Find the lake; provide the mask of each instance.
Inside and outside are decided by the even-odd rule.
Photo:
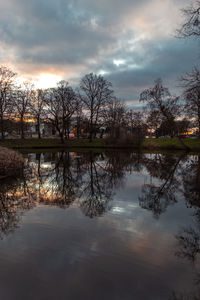
[[[77,152],[46,152],[25,154],[26,166],[22,177],[1,181],[0,195],[0,300],[49,300],[53,299],[120,300],[166,300],[200,299],[200,155],[137,153],[119,150],[100,152],[91,151]]]

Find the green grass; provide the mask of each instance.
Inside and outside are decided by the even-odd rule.
[[[30,139],[23,139],[25,140],[17,139],[7,139],[3,141],[0,141],[0,146],[3,146],[16,149],[39,149],[44,148],[48,149],[53,148],[72,148],[70,149],[77,148],[131,148],[131,146],[125,144],[119,147],[114,145],[105,144],[103,139],[94,139],[93,142],[88,142],[90,141],[86,139],[82,139],[66,140],[64,144],[61,143],[60,139],[57,138],[53,139],[39,139],[34,138]],[[156,139],[145,139],[142,144],[142,148],[150,151],[153,150],[184,150],[177,138],[160,138]],[[191,151],[196,151],[200,152],[200,139],[193,139],[187,138],[183,140],[185,145],[189,147]],[[133,145],[132,148],[137,148]]]
[[[0,141],[0,146],[8,147],[10,148],[21,149],[25,148],[29,149],[29,148],[33,149],[38,148],[51,148],[80,147],[101,147],[103,143],[103,139],[95,139],[91,144],[88,139],[83,139],[77,140],[79,139],[69,140],[65,140],[65,144],[61,143],[61,140],[57,138],[53,139],[41,139],[34,138],[30,139],[5,139],[4,141]]]
[[[147,149],[157,149],[176,150],[184,150],[177,138],[159,138],[157,139],[145,139],[143,143],[143,147]],[[200,139],[196,139],[186,138],[184,139],[182,139],[185,145],[192,151],[200,151]]]

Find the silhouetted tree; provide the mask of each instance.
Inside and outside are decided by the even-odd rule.
[[[82,101],[78,98],[80,97],[76,97],[75,110],[76,127],[76,134],[78,139],[79,139],[81,134],[82,124],[84,120],[83,107],[83,105]]]
[[[155,134],[157,138],[157,135],[156,134],[157,130],[159,127],[162,121],[162,119],[160,115],[159,111],[157,111],[153,110],[149,112],[148,113],[146,109],[145,112],[147,114],[146,123],[147,127],[149,130],[150,135],[151,137],[154,133]]]
[[[162,122],[163,121],[167,121],[168,123],[168,127],[172,128],[171,129],[171,132],[175,131],[176,133],[177,129],[175,121],[180,112],[178,102],[179,98],[170,94],[169,89],[163,86],[162,81],[161,79],[156,79],[154,87],[144,90],[140,95],[140,101],[145,102],[147,102],[148,108],[149,106],[150,111],[154,111],[160,114]],[[181,138],[177,135],[179,141],[186,151],[188,148],[183,142]]]
[[[185,101],[185,111],[188,117],[194,119],[194,126],[198,128],[198,136],[200,139],[200,72],[196,67],[194,68],[193,68],[192,72],[188,73],[181,77],[181,84],[184,89],[184,93],[183,93]]]
[[[33,90],[33,84],[29,82],[25,82],[19,87],[17,89],[15,93],[14,100],[14,110],[16,114],[16,117],[19,118],[20,124],[21,138],[24,139],[25,137],[25,120],[28,115],[30,117],[31,108],[31,104],[34,91]]]
[[[121,132],[122,134],[123,128],[125,129],[126,122],[125,118],[126,114],[125,106],[123,102],[118,99],[113,98],[108,104],[106,109],[104,111],[104,124],[108,126],[110,137],[114,139],[119,139]]]
[[[191,36],[198,37],[200,36],[200,1],[195,1],[194,3],[187,7],[182,9],[182,12],[185,19],[183,22],[183,23],[179,29],[177,31],[177,36],[182,38],[193,37]]]
[[[40,139],[41,137],[41,122],[42,116],[44,119],[44,115],[45,109],[44,111],[46,98],[47,97],[47,93],[46,91],[41,89],[38,89],[33,91],[32,100],[30,105],[32,116],[36,119],[37,125],[38,138]]]
[[[102,118],[102,112],[113,98],[113,94],[112,85],[109,81],[105,79],[100,75],[99,76],[95,74],[91,73],[90,74],[86,74],[81,80],[80,85],[80,91],[79,96],[83,103],[84,107],[84,108],[87,112],[90,126],[90,135],[89,137],[90,143],[96,134],[96,131],[99,120]]]
[[[47,111],[46,114],[47,118],[57,130],[61,139],[62,143],[64,143],[64,137],[67,131],[67,135],[69,136],[70,125],[71,123],[71,119],[76,109],[76,95],[73,89],[69,86],[68,82],[64,81],[60,81],[62,82],[59,82],[56,88],[54,88],[50,89],[48,95],[46,99],[46,107]]]
[[[139,111],[134,111],[131,109],[126,112],[126,120],[128,127],[128,129],[131,129],[131,135],[136,138],[137,138],[139,143],[140,145],[147,131],[147,127],[145,123],[144,117],[144,113]]]
[[[13,90],[14,80],[16,75],[13,71],[6,67],[2,66],[0,66],[0,122],[1,138],[4,139],[4,130],[5,132],[4,125],[4,120],[8,113],[11,113],[12,109],[12,104]]]

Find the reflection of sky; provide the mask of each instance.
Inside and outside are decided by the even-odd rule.
[[[135,172],[131,174],[126,173],[122,185],[115,189],[112,202],[109,211],[99,218],[89,218],[83,215],[82,211],[77,207],[76,203],[69,208],[64,210],[54,207],[40,205],[25,214],[19,228],[12,234],[0,241],[0,284],[1,296],[3,300],[26,299],[64,299],[114,299],[118,300],[146,299],[150,300],[161,299],[168,299],[172,291],[189,291],[194,289],[193,284],[194,276],[192,266],[185,261],[177,258],[174,254],[177,246],[175,236],[182,227],[191,223],[193,210],[186,207],[183,197],[178,194],[178,202],[173,205],[168,206],[167,210],[157,219],[153,218],[152,212],[141,208],[138,202],[138,197],[141,193],[141,188],[144,182],[150,179],[144,172],[140,173]],[[48,184],[48,180],[43,183]]]
[[[56,208],[40,207],[31,211],[24,217],[22,227],[15,233],[0,243],[0,264],[1,268],[0,277],[0,285],[3,299],[28,299],[37,299],[38,295],[43,299],[66,299],[65,297],[72,299],[135,299],[152,299],[166,299],[171,290],[182,290],[182,286],[191,287],[192,279],[190,266],[179,261],[174,255],[174,243],[173,232],[165,227],[165,220],[156,221],[144,211],[138,212],[127,219],[123,214],[116,216],[110,214],[98,219],[91,219],[84,217],[76,207],[66,210],[60,210]]]

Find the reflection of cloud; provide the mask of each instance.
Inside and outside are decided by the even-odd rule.
[[[23,220],[23,228],[18,234],[17,238],[13,240],[14,249],[5,241],[3,249],[1,248],[1,257],[7,257],[1,261],[1,266],[4,271],[0,275],[0,284],[1,290],[7,298],[14,299],[16,295],[19,299],[31,292],[32,297],[37,298],[38,293],[41,298],[56,299],[59,295],[60,299],[68,297],[70,299],[93,299],[95,294],[95,299],[133,299],[133,294],[136,299],[164,299],[173,290],[180,289],[184,286],[191,286],[192,277],[187,265],[177,261],[174,255],[167,250],[171,245],[170,237],[164,232],[162,240],[156,224],[150,228],[148,223],[142,223],[137,219],[130,220],[130,226],[136,227],[142,235],[131,234],[126,229],[126,219],[122,216],[117,225],[113,217],[104,217],[93,220],[82,217],[77,209],[63,210],[58,210],[54,208],[43,207],[31,211]],[[9,277],[9,287],[7,282]]]
[[[32,168],[27,181],[18,182],[15,189],[9,191],[6,195],[16,197],[15,201],[5,202],[8,212],[14,212],[17,218],[24,210],[33,208],[36,203],[49,205],[40,205],[23,216],[20,230],[10,239],[5,239],[0,248],[0,267],[5,271],[0,273],[0,289],[6,299],[23,299],[27,292],[37,299],[38,293],[42,298],[63,299],[67,297],[71,299],[93,299],[95,294],[95,299],[133,299],[133,294],[136,299],[167,299],[172,290],[182,291],[182,286],[193,289],[193,269],[185,263],[177,259],[174,255],[175,241],[174,236],[181,225],[191,222],[191,210],[187,208],[181,196],[181,201],[170,209],[158,220],[153,219],[149,212],[139,207],[138,194],[147,175],[153,181],[160,182],[168,175],[169,171],[174,164],[174,155],[146,154],[141,155],[127,152],[108,152],[96,155],[91,153],[64,154],[47,153],[41,156],[32,154],[30,159]],[[86,218],[80,211],[81,202],[77,201],[68,203],[63,201],[60,197],[63,191],[73,191],[71,200],[76,200],[81,187],[94,191],[95,183],[101,184],[101,188],[83,196],[83,199],[100,205],[95,205],[92,217],[102,215],[94,219]],[[106,212],[107,207],[103,207],[104,203],[106,190],[114,190],[111,210],[107,213],[101,215],[102,209]],[[20,219],[11,217],[12,225],[17,225]],[[188,157],[183,166],[190,164],[194,157]],[[24,190],[33,201],[26,202]],[[68,207],[71,205],[70,209],[62,210],[54,206]],[[181,178],[181,167],[176,175]],[[49,193],[48,187],[58,194]],[[124,179],[124,185],[119,187],[119,183]],[[159,165],[155,165],[155,161],[160,161]],[[117,181],[110,184],[113,178]],[[93,196],[90,200],[87,195]]]

